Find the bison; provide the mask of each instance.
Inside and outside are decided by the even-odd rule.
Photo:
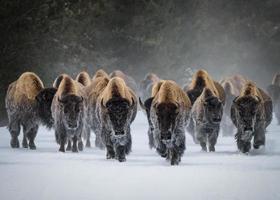
[[[174,81],[166,80],[162,80],[156,84],[153,88],[152,97],[147,100],[144,105],[148,113],[148,118],[153,129],[151,129],[155,147],[157,152],[163,157],[170,161],[171,165],[177,165],[180,161],[185,149],[185,128],[187,124],[191,107],[191,103],[189,98],[184,92]]]
[[[213,138],[214,135],[219,136],[214,132],[219,131],[220,121],[223,117],[218,114],[222,111],[225,100],[225,92],[223,88],[219,83],[215,82],[205,70],[198,70],[194,75],[191,83],[186,92],[191,100],[193,106],[192,111],[192,117],[190,118],[190,122],[187,128],[188,132],[192,135],[194,142],[196,143],[200,142],[203,150],[207,150],[207,149],[203,141],[208,138],[200,137],[200,135],[207,131],[210,136],[213,132]],[[213,117],[215,117],[217,121],[212,129],[205,130],[205,126],[206,127],[212,126],[213,120],[207,119]],[[209,109],[209,115],[205,116],[207,115],[203,112],[203,109]],[[202,98],[207,98],[209,93],[209,101]],[[213,147],[211,147],[211,151],[214,151],[216,149]],[[201,97],[197,103],[194,102],[201,96]],[[210,143],[208,142],[209,151],[210,149]],[[207,93],[202,95],[203,91]],[[219,110],[214,110],[215,107]],[[196,117],[201,116],[198,118]],[[205,120],[207,121],[200,121]],[[200,139],[201,141],[197,140]],[[207,90],[204,89],[207,88]],[[210,90],[210,92],[207,91]]]
[[[246,82],[246,79],[240,75],[236,75],[228,77],[227,77],[220,81],[220,83],[222,86],[225,92],[226,99],[225,101],[224,112],[221,124],[222,131],[223,135],[233,135],[234,129],[234,125],[231,120],[230,117],[231,106],[233,101],[240,93],[243,86]]]
[[[126,161],[126,155],[131,151],[132,139],[131,140],[130,126],[135,118],[137,111],[137,99],[135,95],[132,91],[126,84],[123,79],[118,77],[113,77],[108,83],[102,92],[98,97],[97,101],[96,110],[97,117],[99,121],[99,130],[101,134],[102,140],[106,147],[107,153],[106,155],[107,159],[115,158],[121,162]]]
[[[19,142],[18,138],[20,131],[21,125],[23,128],[23,135],[22,146],[25,148],[36,149],[35,140],[40,122],[41,122],[48,127],[51,127],[53,123],[52,118],[49,113],[50,113],[50,102],[52,101],[54,94],[56,90],[49,88],[44,88],[43,84],[39,77],[35,73],[29,72],[25,72],[14,82],[9,85],[5,101],[9,122],[8,127],[11,135],[11,139],[10,144],[12,148],[19,148]]]
[[[105,71],[101,70],[98,70],[95,74],[90,85],[86,87],[86,92],[88,95],[88,107],[89,105],[88,112],[88,116],[89,124],[91,128],[94,132],[96,137],[95,140],[95,146],[101,149],[104,149],[105,147],[102,141],[101,137],[101,133],[99,132],[100,128],[98,128],[100,124],[97,118],[96,109],[97,99],[107,85],[110,79],[108,75]]]
[[[223,113],[223,108],[222,101],[215,94],[211,89],[205,87],[202,93],[196,100],[192,108],[189,129],[190,133],[194,136],[194,141],[199,142],[203,151],[207,151],[207,146],[209,151],[215,151],[215,147],[219,133],[220,125]]]
[[[272,82],[272,84],[271,84],[267,87],[267,91],[271,98],[272,98],[273,104],[273,109],[279,125],[280,125],[280,73],[278,73],[274,75]]]
[[[86,109],[84,93],[81,84],[75,81],[69,76],[65,75],[60,84],[53,100],[52,105],[52,115],[54,120],[55,134],[60,145],[59,151],[65,152],[65,144],[68,139],[73,141],[72,152],[78,152],[78,148],[80,151],[83,149],[83,145],[81,139],[82,134],[84,130],[85,124],[85,109]],[[68,146],[71,145],[71,142],[68,142]]]
[[[145,77],[140,83],[140,88],[139,86],[141,97],[144,101],[151,97],[151,95],[152,89],[155,84],[160,81],[160,79],[156,74],[152,73],[148,73],[148,75],[147,73]]]
[[[231,109],[231,117],[233,124],[237,127],[237,132],[235,136],[237,142],[237,146],[239,150],[243,153],[249,153],[251,146],[251,139],[254,138],[253,147],[257,150],[261,145],[265,145],[265,135],[266,127],[271,123],[272,119],[272,101],[270,97],[252,82],[248,81],[243,87],[239,96],[234,99]]]

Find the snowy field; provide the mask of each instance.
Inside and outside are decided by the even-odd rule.
[[[147,126],[146,117],[139,111],[138,115],[132,127],[133,145],[133,151],[127,158],[127,162],[121,163],[115,160],[105,160],[105,151],[92,148],[79,153],[58,153],[58,147],[54,140],[54,132],[41,128],[36,139],[37,150],[13,149],[9,147],[10,136],[6,128],[0,128],[0,200],[57,200],[74,200],[123,199],[143,199],[147,200],[151,199],[158,200],[164,199],[173,200],[181,199],[210,200],[252,200],[280,200],[280,128],[274,121],[268,129],[266,149],[258,151],[253,151],[248,155],[243,155],[237,152],[236,145],[233,137],[220,137],[217,144],[215,153],[205,153],[200,151],[200,147],[192,142],[191,138],[187,135],[187,150],[179,166],[172,166],[152,150],[148,149]]]

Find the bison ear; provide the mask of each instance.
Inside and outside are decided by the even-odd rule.
[[[237,100],[239,96],[235,97],[233,101],[233,105],[237,106],[238,105]]]

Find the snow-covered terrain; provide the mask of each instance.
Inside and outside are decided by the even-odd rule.
[[[253,151],[248,155],[243,155],[237,152],[236,145],[233,137],[220,137],[217,144],[215,153],[202,153],[198,145],[193,144],[192,139],[187,136],[187,150],[179,166],[172,166],[152,150],[148,149],[147,126],[146,117],[139,111],[138,115],[132,127],[133,143],[133,151],[127,158],[127,162],[121,163],[115,160],[105,160],[105,151],[92,148],[79,153],[60,153],[54,139],[54,132],[41,128],[36,139],[37,150],[17,149],[10,149],[9,144],[10,136],[6,128],[0,128],[0,200],[37,200],[41,199],[48,200],[60,199],[61,200],[108,199],[112,200],[117,199],[143,199],[147,200],[152,199],[169,199],[222,200],[257,199],[266,200],[280,200],[280,128],[274,120],[267,132],[267,144],[264,150]]]

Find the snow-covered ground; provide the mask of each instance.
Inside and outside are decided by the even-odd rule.
[[[54,139],[54,132],[41,128],[36,139],[37,150],[17,149],[10,149],[9,144],[10,136],[6,128],[0,128],[0,200],[52,200],[56,199],[65,200],[108,199],[112,200],[119,199],[146,199],[162,199],[175,200],[179,199],[212,200],[236,200],[243,199],[280,200],[280,128],[274,121],[268,130],[266,148],[261,151],[253,151],[248,155],[238,154],[233,137],[220,137],[217,144],[215,153],[204,153],[200,151],[200,147],[194,144],[188,135],[187,140],[187,150],[179,166],[172,166],[152,150],[148,149],[147,126],[146,118],[140,111],[132,127],[133,143],[133,151],[127,158],[127,162],[121,163],[115,160],[105,160],[105,151],[92,148],[79,153],[60,153]]]

